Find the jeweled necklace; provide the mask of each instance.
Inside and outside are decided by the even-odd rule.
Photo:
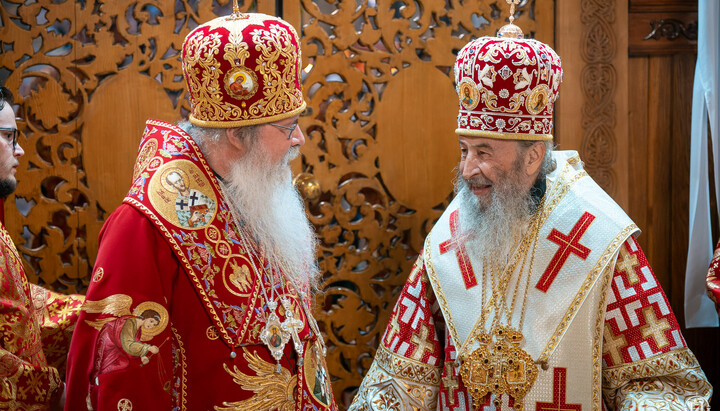
[[[534,262],[538,236],[542,219],[544,200],[542,200],[531,222],[528,230],[509,262],[503,270],[495,270],[493,262],[498,258],[483,259],[483,274],[482,305],[480,317],[459,351],[457,357],[460,364],[460,375],[472,398],[476,408],[482,405],[487,394],[495,394],[494,405],[499,410],[505,393],[514,399],[513,407],[518,411],[523,409],[523,399],[532,386],[539,372],[531,356],[520,347],[524,337],[521,332],[525,316],[530,279]],[[522,278],[526,276],[520,320],[517,327],[511,325]],[[507,306],[506,296],[510,279],[522,260],[511,304]],[[488,280],[492,291],[489,300],[485,301]],[[485,326],[491,312],[494,317],[488,330]],[[528,268],[526,271],[529,247],[533,246]],[[465,355],[476,343],[480,344],[472,353]],[[484,275],[489,266],[490,276]]]

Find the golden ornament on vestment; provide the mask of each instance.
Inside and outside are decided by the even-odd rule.
[[[327,368],[325,357],[321,350],[323,350],[318,341],[314,341],[304,355],[303,368],[304,378],[311,394],[317,401],[325,405],[329,404],[331,400],[332,392],[329,381],[329,377],[326,372]]]
[[[514,408],[519,411],[523,409],[523,399],[534,383],[538,375],[538,371],[531,356],[519,346],[523,338],[521,333],[509,327],[501,326],[494,329],[492,334],[481,333],[476,337],[481,346],[475,350],[467,357],[463,359],[460,369],[462,380],[473,399],[474,404],[483,404],[487,394],[495,394],[495,407],[499,408],[503,393],[511,396],[514,401]]]
[[[156,312],[160,318],[156,326],[149,328],[142,327],[140,341],[149,341],[155,336],[163,332],[167,326],[169,321],[169,315],[166,309],[160,304],[150,301],[146,301],[138,304],[134,310],[130,310],[133,300],[129,295],[123,294],[114,294],[98,301],[86,300],[81,309],[88,313],[110,314],[112,316],[91,320],[84,320],[88,324],[100,331],[106,323],[117,320],[121,317],[130,316],[140,317],[143,312],[147,310],[152,310]]]
[[[148,185],[148,196],[152,205],[164,219],[176,226],[193,230],[206,228],[211,224],[217,212],[218,199],[209,180],[195,164],[188,160],[183,159],[164,164],[152,176]],[[223,251],[218,245],[217,250]],[[230,251],[226,246],[226,251]]]
[[[243,410],[266,411],[295,411],[295,397],[298,381],[297,375],[291,375],[290,371],[284,368],[277,370],[275,364],[265,361],[256,353],[252,353],[243,347],[243,357],[250,370],[254,371],[256,375],[244,374],[236,365],[231,366],[223,364],[225,370],[242,389],[255,392],[255,395],[245,400],[232,402],[223,402],[221,406],[215,406],[214,410],[225,411]]]

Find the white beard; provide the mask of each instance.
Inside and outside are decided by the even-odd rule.
[[[316,287],[319,276],[319,271],[316,264],[316,236],[306,215],[304,203],[291,180],[291,172],[288,162],[298,155],[299,151],[297,147],[291,149],[280,164],[271,164],[262,144],[256,141],[245,156],[232,165],[230,174],[225,181],[227,200],[232,203],[249,232],[265,251],[269,262],[277,263],[288,279],[300,290],[306,287]]]
[[[503,267],[518,245],[528,229],[535,207],[534,201],[529,190],[522,189],[512,172],[498,178],[499,183],[493,185],[489,204],[483,206],[477,197],[471,190],[467,182],[459,174],[456,180],[456,190],[459,203],[459,223],[461,232],[467,236],[468,251],[480,258],[497,259],[493,263]],[[481,185],[490,183],[479,177]]]

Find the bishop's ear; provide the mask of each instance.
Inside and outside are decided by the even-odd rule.
[[[539,141],[532,144],[525,152],[525,170],[526,174],[530,176],[534,175],[539,172],[541,166],[543,161],[546,150],[546,146],[544,142]]]
[[[225,136],[224,136],[229,144],[237,149],[241,155],[245,155],[248,150],[244,141],[240,137],[237,128],[229,128],[225,130]]]

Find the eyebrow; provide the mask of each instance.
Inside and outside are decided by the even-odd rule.
[[[466,145],[473,148],[482,148],[487,149],[491,151],[493,151],[493,147],[489,144],[485,142],[470,144],[467,143],[463,141],[459,141],[461,145]]]

